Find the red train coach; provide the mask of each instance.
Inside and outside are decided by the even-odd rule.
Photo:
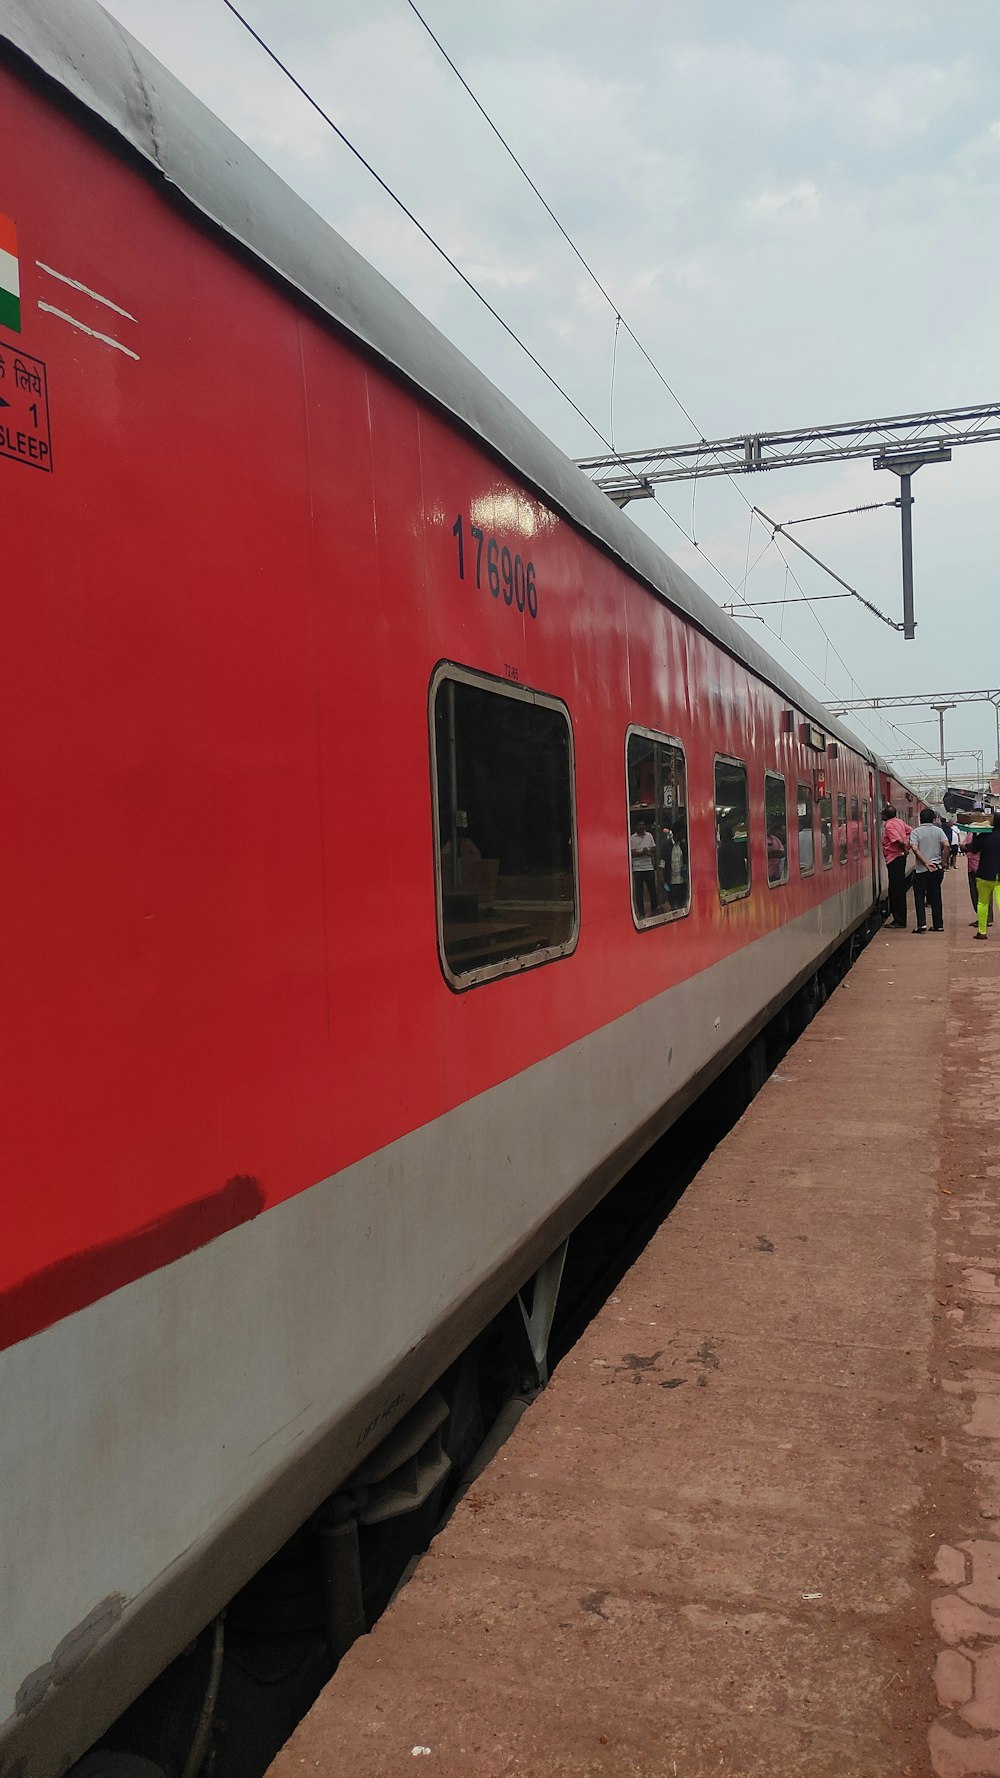
[[[889,766],[881,765],[878,774],[879,795],[882,800],[882,806],[890,806],[895,808],[899,816],[911,826],[916,826],[919,822],[920,811],[923,804],[912,789],[900,781]]]
[[[399,1451],[440,1475],[442,1414],[427,1392],[630,1163],[871,914],[878,897],[876,810],[885,768],[725,617],[420,317],[90,0],[5,0],[0,15],[0,476],[5,516],[2,785],[6,1193],[0,1276],[2,1770],[57,1775],[78,1758],[290,1534],[400,1425]]]

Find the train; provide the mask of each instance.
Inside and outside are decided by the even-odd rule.
[[[196,1772],[205,1761],[205,1704],[217,1694],[222,1617],[252,1631],[276,1560],[308,1535],[320,1553],[324,1607],[344,1647],[365,1623],[384,1554],[400,1527],[430,1510],[484,1427],[482,1374],[496,1329],[519,1320],[539,1376],[565,1242],[595,1203],[784,1008],[807,1001],[827,960],[880,917],[882,802],[913,806],[888,765],[773,661],[418,313],[92,0],[2,0],[0,7],[0,483],[4,496],[2,731],[5,1213],[0,1263],[0,1769],[6,1778]],[[175,1758],[131,1730],[168,1674],[196,1662],[194,1743]]]

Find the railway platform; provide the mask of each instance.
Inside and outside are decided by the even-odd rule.
[[[463,1500],[381,1622],[356,1644],[272,1768],[270,1778],[398,1778],[813,1778],[994,1778],[1000,1767],[1000,941],[974,943],[964,873],[945,881],[946,931],[915,947],[905,931],[879,934],[694,1181],[635,1266]]]

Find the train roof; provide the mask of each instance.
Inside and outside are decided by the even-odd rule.
[[[578,527],[684,615],[829,732],[884,769],[881,759],[773,660],[422,315],[94,0],[0,0],[0,45],[8,44],[112,131],[202,215],[459,422]]]

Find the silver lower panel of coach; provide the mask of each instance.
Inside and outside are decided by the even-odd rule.
[[[0,1738],[6,1771],[52,1775],[77,1757],[374,1446],[637,1156],[683,1109],[868,911],[871,891],[859,884],[587,1037],[190,1255],[121,1290],[0,1355],[0,1621],[3,1627]]]

